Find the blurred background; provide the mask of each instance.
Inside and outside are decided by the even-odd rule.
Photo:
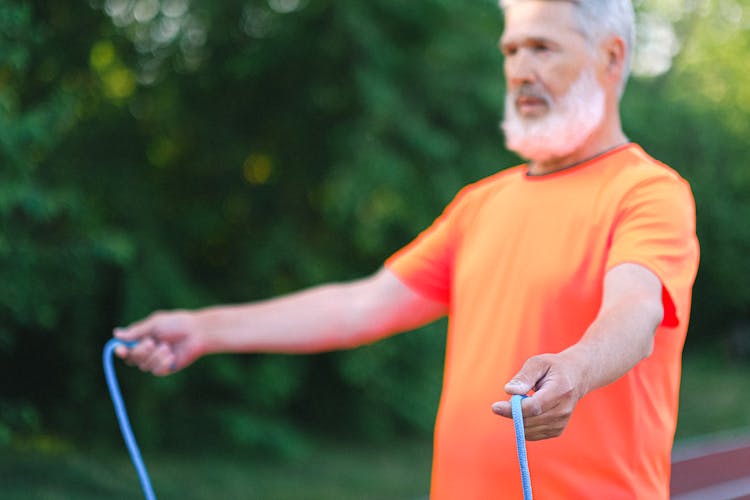
[[[150,0],[28,1],[0,0],[0,488],[13,498],[137,498],[140,492],[117,427],[101,369],[101,350],[113,329],[160,309],[187,308],[265,298],[326,281],[351,279],[374,272],[386,258],[430,223],[461,186],[519,162],[504,147],[499,129],[504,89],[501,58],[497,48],[503,20],[494,0],[226,0]],[[171,378],[155,378],[117,364],[125,400],[157,492],[164,498],[415,498],[428,490],[432,426],[440,388],[445,325],[441,323],[356,350],[310,356],[230,355],[209,357]],[[626,133],[654,156],[677,169],[694,187],[702,254],[686,351],[678,443],[710,435],[741,432],[750,425],[750,282],[750,65],[750,3],[746,0],[636,1],[640,25],[634,72],[621,106]]]

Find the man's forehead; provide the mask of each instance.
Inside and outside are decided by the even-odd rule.
[[[523,0],[513,4],[505,9],[505,24],[501,40],[506,41],[514,39],[525,39],[532,38],[536,39],[553,38],[566,32],[574,32],[582,34],[578,23],[575,18],[575,10],[577,6],[577,2],[573,0]]]
[[[580,5],[582,0],[499,0],[504,11],[511,7],[518,4],[531,1],[536,1],[550,3],[570,3],[576,5]]]

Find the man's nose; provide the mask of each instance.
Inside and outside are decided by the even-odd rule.
[[[532,84],[537,82],[537,75],[535,62],[532,55],[529,50],[521,48],[511,56],[506,56],[505,63],[505,72],[507,83],[512,87],[516,87],[528,84]]]

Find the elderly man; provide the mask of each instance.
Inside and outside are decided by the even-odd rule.
[[[667,499],[669,495],[670,453],[676,422],[680,364],[698,258],[693,199],[688,185],[675,171],[653,159],[623,135],[618,108],[628,71],[634,27],[630,0],[503,0],[506,23],[500,43],[505,59],[507,95],[503,127],[508,147],[529,161],[464,188],[431,227],[391,257],[374,276],[348,283],[326,285],[263,302],[190,311],[160,312],[115,334],[122,339],[141,341],[134,349],[119,348],[118,355],[159,376],[183,368],[204,354],[224,352],[309,352],[354,347],[450,315],[443,390],[436,424],[431,499],[520,498],[512,425],[501,417],[511,416],[506,394],[531,394],[522,404],[535,491],[539,498]]]

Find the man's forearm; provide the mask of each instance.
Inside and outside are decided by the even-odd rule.
[[[359,320],[366,315],[367,304],[358,295],[362,283],[329,284],[266,301],[243,305],[213,307],[197,311],[194,318],[202,334],[206,353],[229,352],[292,352],[296,353],[315,352],[352,347],[380,334],[379,325],[375,322],[368,323]]]
[[[561,358],[570,359],[572,366],[580,367],[580,396],[613,382],[621,377],[652,352],[655,332],[663,317],[663,309],[659,303],[639,297],[634,297],[629,300],[624,300],[602,311],[579,342],[560,353]]]
[[[446,306],[424,298],[404,285],[388,269],[381,269],[377,274],[353,282],[324,285],[270,300],[244,305],[215,307],[201,310],[194,314],[199,330],[204,337],[205,353],[226,352],[271,352],[304,353],[350,348],[371,342],[391,334],[415,328],[432,321],[446,313]]]

